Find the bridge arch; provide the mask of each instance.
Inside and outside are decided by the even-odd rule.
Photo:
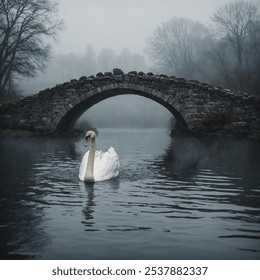
[[[54,131],[57,135],[63,133],[72,129],[79,118],[83,113],[93,106],[106,99],[120,95],[136,95],[144,97],[152,100],[158,103],[172,113],[175,118],[179,129],[187,129],[188,125],[183,116],[175,107],[180,105],[176,100],[173,107],[170,99],[168,95],[158,90],[155,90],[149,87],[128,83],[117,83],[103,86],[87,91],[82,95],[82,91],[81,94],[82,98],[75,97],[75,100],[71,100],[70,104],[75,104],[66,112],[62,112],[57,119],[55,125]]]
[[[194,133],[204,133],[218,131],[229,131],[230,133],[260,135],[260,100],[255,97],[240,93],[234,93],[229,90],[196,81],[192,81],[165,75],[155,75],[152,73],[147,73],[132,71],[126,74],[121,69],[113,69],[113,72],[97,73],[96,76],[84,76],[44,90],[32,96],[27,97],[13,103],[8,103],[0,105],[0,129],[23,130],[27,130],[43,134],[58,134],[66,131],[72,128],[80,116],[89,108],[101,101],[114,96],[125,94],[132,94],[142,96],[150,99],[160,104],[170,111],[177,121],[176,128]]]

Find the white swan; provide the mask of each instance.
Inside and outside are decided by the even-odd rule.
[[[119,172],[119,167],[120,165],[118,156],[113,147],[110,147],[107,152],[95,151],[96,141],[96,135],[94,131],[88,131],[85,137],[86,143],[89,147],[89,151],[85,153],[84,157],[83,157],[79,171],[79,179],[82,181],[87,181],[91,182],[108,180],[118,176]]]

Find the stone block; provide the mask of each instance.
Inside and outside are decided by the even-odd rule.
[[[115,77],[115,81],[118,82],[122,82],[123,78],[123,76],[121,75],[116,75]]]
[[[122,76],[124,73],[121,69],[117,68],[114,68],[113,70],[113,74],[117,76],[120,75]]]

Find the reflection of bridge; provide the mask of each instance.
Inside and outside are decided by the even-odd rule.
[[[66,131],[72,128],[79,117],[90,107],[105,99],[115,96],[125,94],[133,94],[143,96],[151,99],[159,103],[170,111],[174,116],[176,120],[176,129],[188,131],[200,131],[205,132],[219,128],[245,133],[259,133],[260,113],[260,101],[253,97],[242,94],[235,94],[229,91],[196,81],[189,81],[179,78],[162,75],[154,75],[151,73],[146,73],[132,71],[125,75],[120,69],[114,69],[113,72],[99,73],[95,76],[85,77],[58,85],[50,89],[46,89],[32,96],[24,98],[14,103],[4,104],[0,106],[0,128],[16,129],[58,134]]]

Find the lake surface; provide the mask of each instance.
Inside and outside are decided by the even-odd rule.
[[[97,139],[97,148],[105,150],[111,146],[118,152],[121,164],[119,177],[113,180],[91,184],[86,184],[78,180],[78,172],[82,157],[86,151],[84,144],[84,137],[72,139],[60,138],[0,138],[0,236],[0,259],[260,259],[260,141],[231,138],[199,137],[175,137],[171,139],[165,130],[115,130],[101,129]]]

